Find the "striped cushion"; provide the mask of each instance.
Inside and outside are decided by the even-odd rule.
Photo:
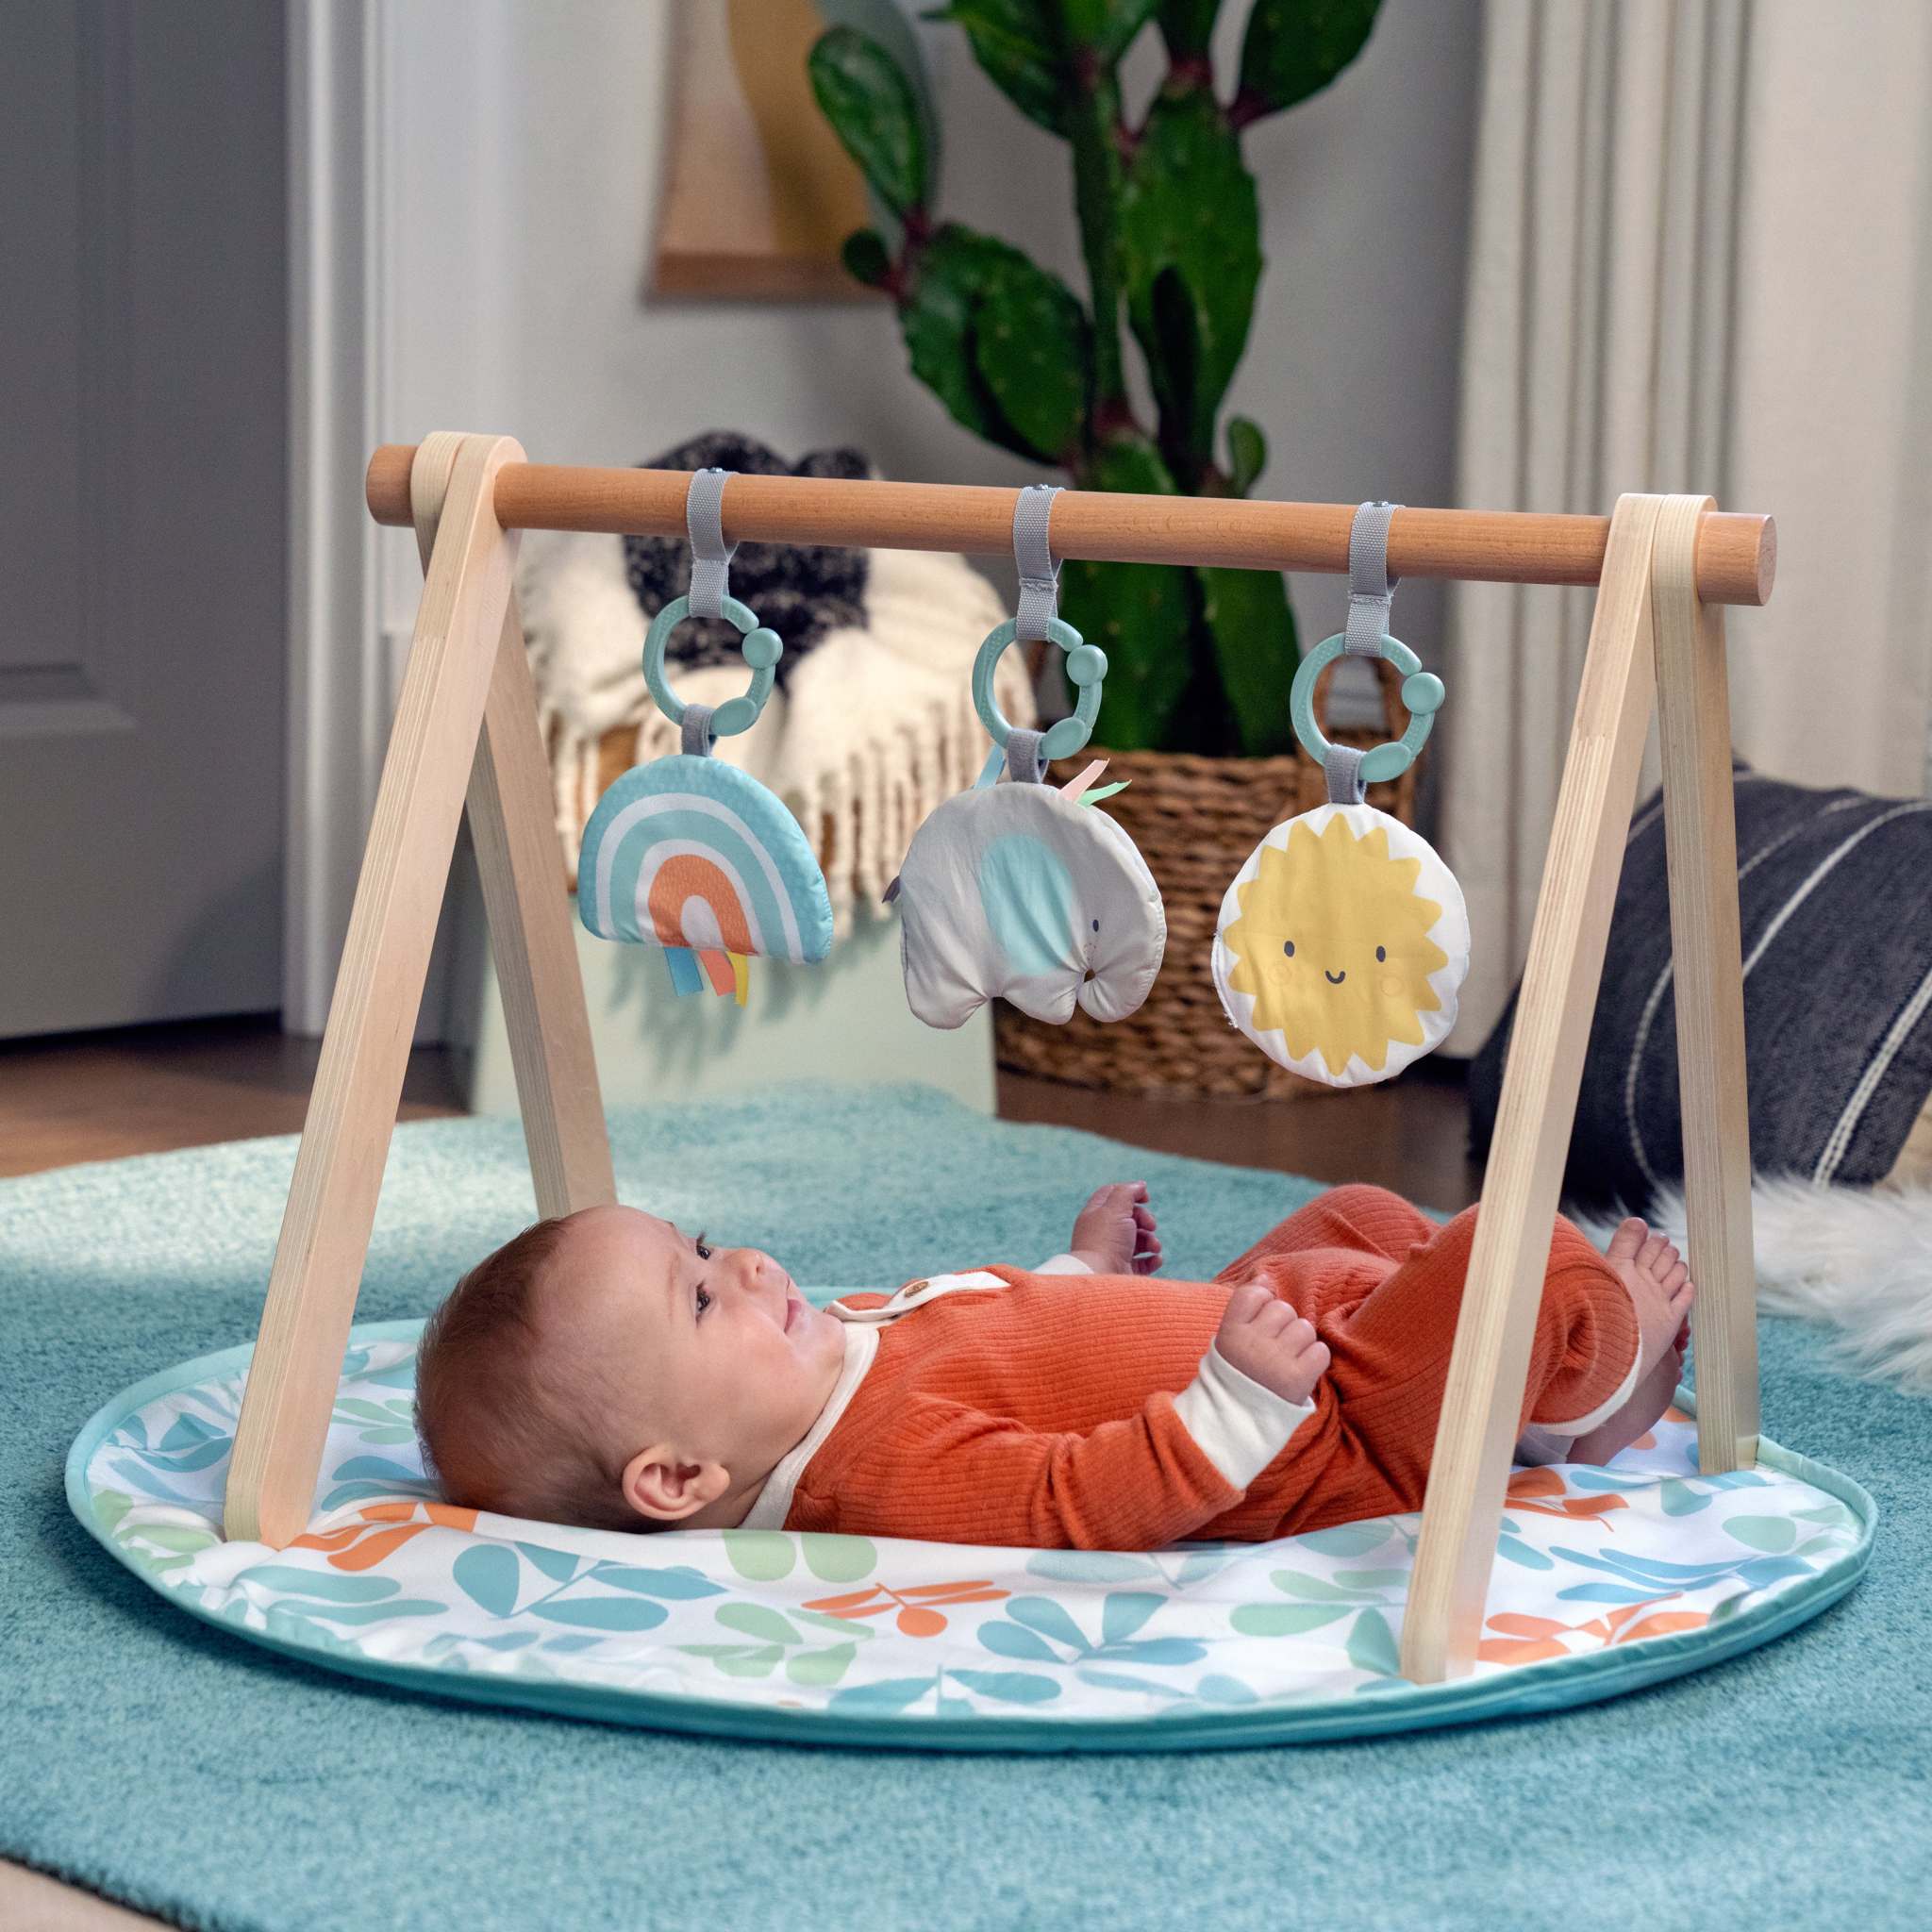
[[[1757,1173],[1795,1174],[1819,1183],[1870,1185],[1892,1173],[1932,1089],[1932,799],[1890,800],[1848,790],[1814,791],[1779,782],[1739,767],[1736,797],[1753,1162]],[[1645,1208],[1658,1186],[1682,1180],[1676,1034],[1669,938],[1664,835],[1659,799],[1653,797],[1634,818],[1614,911],[1600,998],[1591,1033],[1566,1178],[1566,1197],[1581,1206]],[[1472,1134],[1477,1153],[1485,1152],[1493,1124],[1514,999],[1471,1068]]]

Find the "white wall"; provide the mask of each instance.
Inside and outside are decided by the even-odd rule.
[[[366,42],[370,128],[373,426],[380,440],[414,441],[435,427],[515,433],[536,459],[629,463],[707,427],[741,426],[791,455],[831,442],[857,442],[890,475],[930,480],[1020,483],[1043,474],[959,429],[909,373],[894,319],[886,304],[646,304],[642,298],[664,142],[671,0],[575,0],[566,8],[509,0],[370,0]],[[1479,0],[1388,0],[1369,51],[1327,94],[1249,130],[1246,156],[1260,183],[1268,262],[1247,358],[1228,402],[1263,425],[1273,455],[1260,489],[1277,498],[1449,500],[1467,191],[1478,42]],[[976,69],[957,28],[924,30],[948,143],[941,212],[1013,240],[1081,288],[1067,149],[1021,117]],[[408,535],[383,532],[374,590],[391,678],[409,633],[421,576]],[[1411,585],[1397,603],[1399,630],[1430,658],[1441,609],[1432,586]],[[1305,638],[1338,627],[1343,598],[1333,579],[1295,584]],[[1222,73],[1232,76],[1244,0],[1227,0]],[[320,999],[291,994],[291,1024],[319,1022]],[[1139,85],[1150,87],[1158,61],[1151,41],[1142,47]],[[345,899],[313,923],[347,920]]]

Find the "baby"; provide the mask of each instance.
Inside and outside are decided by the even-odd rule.
[[[1147,1281],[1162,1257],[1144,1183],[1099,1189],[1076,1218],[1069,1251],[1030,1271],[996,1263],[812,1307],[780,1263],[760,1250],[722,1246],[629,1207],[606,1206],[534,1224],[470,1271],[427,1325],[419,1356],[418,1418],[425,1450],[451,1501],[505,1514],[614,1529],[751,1526],[979,1543],[1143,1550],[1183,1539],[1256,1541],[1421,1507],[1478,1209],[1439,1226],[1394,1194],[1364,1185],[1334,1189],[1290,1216],[1209,1282]],[[1636,1219],[1623,1222],[1603,1255],[1559,1218],[1550,1247],[1521,1416],[1520,1459],[1606,1461],[1659,1420],[1679,1380],[1692,1288],[1676,1249]]]

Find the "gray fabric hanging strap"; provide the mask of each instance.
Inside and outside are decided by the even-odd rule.
[[[1046,764],[1041,747],[1046,734],[1037,729],[1018,726],[1010,728],[1006,747],[1008,777],[1013,782],[1031,783],[1042,782]]]
[[[1020,582],[1015,636],[1020,641],[1044,640],[1048,623],[1057,617],[1059,564],[1052,553],[1049,536],[1052,504],[1062,485],[1032,485],[1022,490],[1016,501],[1013,523],[1013,548]]]
[[[1344,806],[1361,804],[1365,796],[1365,787],[1359,769],[1366,755],[1364,750],[1331,742],[1323,762],[1328,804]]]
[[[722,528],[722,502],[725,485],[731,473],[716,466],[692,473],[687,498],[687,529],[693,555],[689,598],[691,615],[716,619],[724,616],[724,602],[728,593],[728,567],[738,545],[724,543]]]
[[[698,703],[687,703],[681,727],[681,750],[686,756],[706,757],[710,755],[712,747],[711,722],[715,708]]]
[[[1400,506],[1384,500],[1360,504],[1352,522],[1349,546],[1350,597],[1345,634],[1345,651],[1349,656],[1379,657],[1381,638],[1390,632],[1393,591],[1399,580],[1390,578],[1387,569],[1387,541],[1393,510]]]

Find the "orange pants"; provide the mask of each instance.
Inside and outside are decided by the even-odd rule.
[[[1474,1207],[1440,1226],[1388,1190],[1356,1184],[1328,1191],[1287,1218],[1215,1277],[1233,1286],[1256,1280],[1293,1305],[1329,1346],[1333,1359],[1317,1394],[1317,1411],[1235,1507],[1196,1534],[1257,1540],[1422,1507],[1478,1209]],[[1518,1424],[1594,1424],[1626,1390],[1640,1352],[1638,1322],[1630,1293],[1601,1255],[1572,1224],[1557,1220]]]

